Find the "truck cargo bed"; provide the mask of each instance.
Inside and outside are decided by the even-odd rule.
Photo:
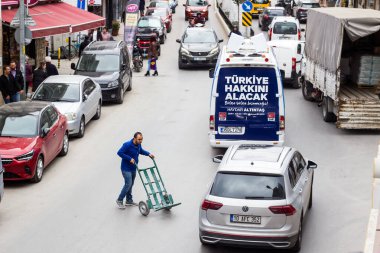
[[[376,89],[365,89],[357,87],[352,86],[342,85],[339,94],[339,99],[338,106],[339,106],[337,122],[336,124],[338,128],[351,129],[380,129],[380,101],[379,97],[376,93]]]

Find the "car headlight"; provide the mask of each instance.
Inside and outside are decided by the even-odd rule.
[[[190,57],[190,52],[186,49],[185,48],[181,48],[180,51],[181,53],[185,55],[189,55]]]
[[[34,154],[34,150],[31,151],[25,154],[19,156],[15,158],[16,160],[21,161],[28,161],[32,159]]]
[[[71,112],[67,112],[69,113],[65,113],[65,115],[68,121],[71,121],[76,119],[77,117],[77,113]]]
[[[209,55],[213,55],[219,53],[219,48],[216,48],[212,49],[209,53]]]
[[[119,85],[118,80],[115,80],[113,81],[108,84],[108,88],[115,87]]]

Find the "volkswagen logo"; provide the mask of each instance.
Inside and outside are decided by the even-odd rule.
[[[247,212],[249,209],[247,206],[243,206],[242,209],[243,212]]]
[[[203,54],[200,52],[197,54],[200,56]]]

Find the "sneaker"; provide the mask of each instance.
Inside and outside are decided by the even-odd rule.
[[[123,205],[123,201],[116,200],[116,202],[118,206],[119,209],[125,209],[125,206]]]
[[[126,201],[125,206],[137,206],[138,204],[134,202],[133,203],[133,199],[132,201]]]

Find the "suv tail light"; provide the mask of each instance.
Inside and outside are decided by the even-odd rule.
[[[280,115],[280,130],[285,130],[285,117],[282,115]]]
[[[272,34],[272,27],[269,31],[269,40],[271,40]]]
[[[209,209],[213,210],[217,210],[221,208],[224,205],[221,203],[210,201],[205,199],[202,204],[201,208],[204,210],[208,210]]]
[[[296,68],[296,58],[293,57],[292,60],[292,70],[294,70],[295,72]]]
[[[301,40],[301,32],[302,31],[298,30],[298,40]]]
[[[270,211],[275,214],[285,214],[286,216],[290,216],[296,213],[296,209],[291,205],[285,205],[283,206],[273,206],[269,207]]]
[[[215,124],[214,115],[210,115],[209,122],[209,126],[210,130],[215,130]]]

